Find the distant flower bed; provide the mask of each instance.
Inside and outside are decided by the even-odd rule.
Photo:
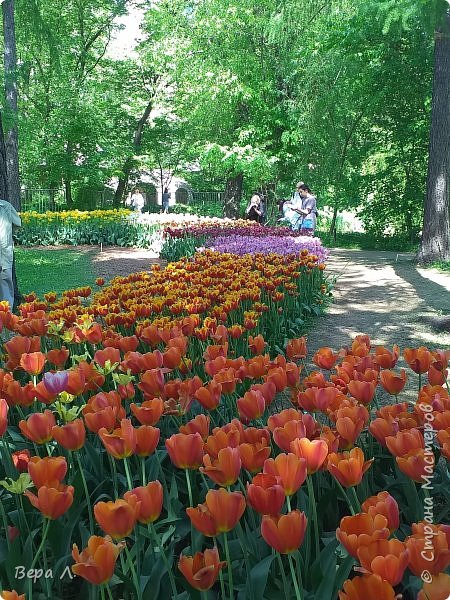
[[[292,254],[297,254],[303,250],[307,250],[309,254],[317,256],[319,263],[325,262],[328,256],[328,250],[322,246],[320,239],[311,237],[301,236],[269,235],[262,237],[246,237],[245,236],[233,234],[219,236],[207,242],[206,246],[218,252],[223,252],[241,255],[249,253],[258,253],[267,254],[276,253],[284,256]]]
[[[328,255],[327,249],[323,247],[319,238],[303,236],[287,227],[266,227],[252,222],[239,220],[225,225],[221,223],[211,224],[207,222],[186,227],[166,227],[164,231],[164,240],[161,251],[161,257],[170,260],[178,260],[184,256],[192,256],[198,249],[211,248],[219,252],[236,254],[241,256],[245,254],[267,254],[274,253],[284,255],[297,254],[304,250],[318,257],[319,262],[325,262]]]
[[[56,245],[100,244],[144,248],[159,252],[161,248],[165,231],[182,232],[188,230],[213,230],[222,231],[227,228],[241,227],[246,226],[249,230],[255,228],[248,221],[205,217],[198,217],[194,215],[137,213],[126,209],[83,211],[78,210],[38,213],[33,211],[20,213],[23,225],[15,234],[16,243],[24,246],[41,245],[45,246]]]

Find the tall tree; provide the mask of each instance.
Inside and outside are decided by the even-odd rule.
[[[419,260],[423,262],[431,262],[437,260],[448,260],[450,256],[450,220],[449,216],[450,166],[450,21],[450,6],[447,5],[442,21],[436,29],[435,36],[434,72],[428,170],[426,195],[424,209],[424,216],[422,240],[419,252]]]
[[[4,63],[5,85],[5,103],[6,109],[5,130],[5,142],[7,162],[7,169],[9,200],[16,209],[20,211],[19,151],[18,126],[17,70],[16,32],[15,23],[15,4],[14,0],[4,0],[2,6],[4,38]]]

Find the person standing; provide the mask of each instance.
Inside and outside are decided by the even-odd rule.
[[[169,207],[171,194],[166,186],[162,195],[162,211],[160,212],[167,214],[169,211]]]
[[[13,263],[14,259],[13,229],[21,226],[21,218],[15,209],[9,202],[0,199],[0,266],[1,270],[0,275],[0,300],[7,300],[12,312],[14,305]]]
[[[137,212],[142,213],[143,210],[145,205],[145,199],[141,192],[140,188],[136,188],[133,193],[131,197],[131,205],[134,209]]]
[[[306,184],[299,185],[299,191],[302,201],[302,205],[300,211],[302,218],[300,226],[300,230],[303,235],[313,236],[316,225],[317,211],[317,202],[316,198],[312,193],[310,189]]]
[[[283,203],[282,209],[283,213],[283,219],[289,221],[291,228],[295,231],[299,229],[303,219],[302,208],[303,201],[300,193],[301,187],[305,185],[303,182],[297,182],[296,189],[291,199]]]

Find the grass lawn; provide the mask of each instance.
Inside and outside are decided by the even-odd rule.
[[[22,294],[36,292],[41,298],[44,293],[52,291],[59,293],[65,290],[87,285],[94,285],[95,277],[91,264],[91,259],[88,253],[75,250],[64,249],[50,250],[35,248],[27,248],[15,246],[16,269],[19,289]]]
[[[450,261],[440,261],[433,263],[429,266],[436,268],[441,271],[443,272],[450,273]]]

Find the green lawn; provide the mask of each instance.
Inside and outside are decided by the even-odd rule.
[[[17,277],[20,293],[25,294],[34,291],[41,297],[47,292],[53,291],[59,293],[65,290],[87,285],[93,285],[95,281],[95,276],[92,268],[90,255],[82,251],[61,249],[62,250],[32,249],[15,246],[15,252]]]

